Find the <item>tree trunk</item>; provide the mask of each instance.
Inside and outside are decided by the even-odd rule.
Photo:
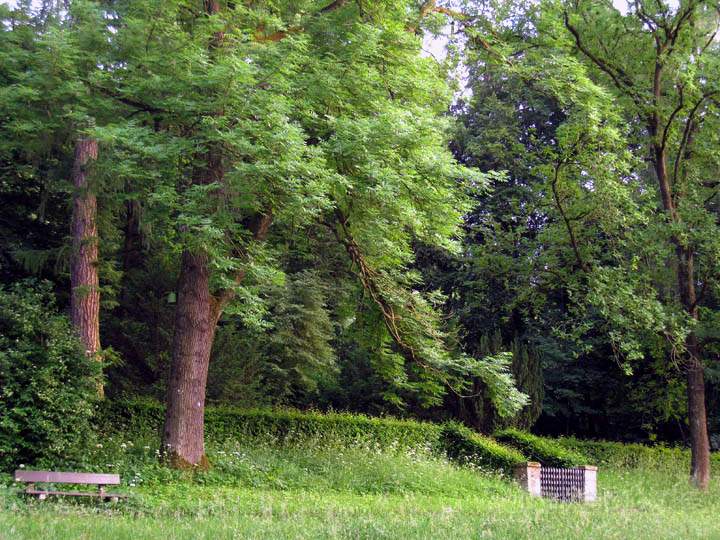
[[[689,426],[691,450],[691,480],[695,486],[702,490],[707,490],[709,486],[710,474],[710,453],[706,412],[704,371],[702,363],[692,350],[697,351],[695,335],[691,335],[688,339],[693,343],[688,345],[689,352],[687,364],[687,386]]]
[[[204,408],[208,370],[216,328],[224,308],[234,297],[234,289],[225,289],[212,296],[209,287],[209,275],[208,258],[205,253],[197,254],[185,251],[182,256],[175,321],[175,329],[170,379],[168,383],[166,416],[163,434],[163,453],[169,465],[176,468],[200,467],[207,468],[209,464],[204,451]],[[272,214],[267,213],[250,220],[248,226],[253,233],[253,241],[265,241],[272,219]],[[235,274],[235,282],[239,285],[246,273],[241,270]]]
[[[710,473],[710,453],[706,411],[704,371],[701,359],[701,350],[694,331],[687,336],[685,365],[687,381],[688,413],[691,451],[691,480],[695,486],[702,490],[706,490],[709,485]],[[697,298],[694,283],[694,255],[691,249],[677,247],[678,265],[678,284],[682,301],[687,312],[693,319],[698,320]]]
[[[209,465],[204,451],[204,410],[207,375],[217,319],[209,286],[209,274],[207,254],[194,254],[186,250],[182,256],[175,321],[175,329],[170,379],[168,385],[166,418],[163,435],[163,451],[170,465],[176,468],[188,468],[194,466],[205,468]]]
[[[206,253],[193,253],[186,250],[182,256],[175,316],[175,328],[170,379],[168,383],[166,416],[163,434],[162,451],[169,465],[176,468],[200,467],[207,468],[209,464],[204,452],[204,408],[208,369],[217,323],[226,305],[233,299],[236,291],[232,288],[221,290],[215,295],[211,294],[209,284],[209,261]],[[211,142],[201,159],[206,165],[195,172],[193,183],[198,185],[217,184],[223,187],[224,179],[223,151],[220,143]],[[263,241],[267,236],[273,217],[270,211],[251,217],[246,224],[255,241]],[[205,11],[209,15],[218,14],[221,3],[217,0],[204,0]],[[216,32],[209,46],[210,51],[217,49],[223,42],[224,32]],[[234,275],[234,282],[239,285],[246,274],[242,269]]]
[[[701,350],[695,334],[692,329],[686,340],[686,348],[684,362],[687,381],[688,414],[691,454],[691,482],[702,491],[708,489],[710,474],[710,456],[705,397],[705,387],[703,366],[701,360]],[[675,246],[677,265],[677,284],[679,296],[685,310],[695,321],[699,318],[695,286],[694,263],[694,251],[692,246],[687,246],[678,236],[673,236],[672,240]],[[667,168],[667,153],[663,144],[657,143],[653,146],[654,158],[654,165],[660,191],[662,205],[668,216],[671,226],[679,222],[680,218],[676,208]],[[659,121],[655,120],[650,126],[652,135],[657,138]],[[656,99],[659,99],[659,88],[656,84]]]
[[[209,465],[204,449],[204,408],[208,370],[216,326],[224,305],[211,294],[209,281],[210,275],[208,253],[185,250],[182,255],[175,315],[173,347],[170,377],[167,390],[167,405],[161,453],[172,468],[186,468],[195,467],[206,469]],[[215,182],[222,184],[224,173],[221,156],[216,148],[211,148],[205,156],[206,168],[195,172],[194,183],[200,185]]]
[[[710,474],[710,456],[705,397],[705,382],[700,347],[695,334],[693,330],[686,339],[685,364],[687,383],[688,414],[691,454],[691,482],[702,491],[708,489]],[[680,299],[687,313],[694,319],[698,320],[697,298],[695,288],[694,263],[694,253],[692,247],[685,246],[678,237],[672,237],[676,248],[677,270],[677,282]],[[672,196],[672,191],[667,171],[667,158],[665,149],[657,144],[654,149],[656,174],[659,184],[662,204],[672,224],[676,223],[679,219]]]
[[[96,197],[90,185],[88,169],[93,161],[97,159],[98,151],[97,140],[80,138],[76,143],[73,172],[73,182],[74,186],[72,224],[71,295],[71,317],[72,323],[80,338],[87,355],[100,361],[99,309],[100,303],[98,268],[97,205]],[[103,388],[101,383],[98,388],[99,396],[103,397]]]

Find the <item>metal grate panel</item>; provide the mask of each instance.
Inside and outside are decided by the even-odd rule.
[[[582,501],[585,487],[584,468],[570,468],[542,467],[540,471],[541,489],[541,496],[561,501]]]

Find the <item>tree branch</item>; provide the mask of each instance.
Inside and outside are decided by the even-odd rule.
[[[250,221],[248,227],[252,233],[254,241],[262,242],[266,239],[273,220],[273,213],[269,211],[255,216]],[[217,322],[228,303],[234,298],[236,293],[235,288],[231,287],[221,290],[211,297],[213,313]],[[242,268],[236,271],[233,277],[233,281],[236,287],[243,281],[246,275],[246,270]]]
[[[572,248],[577,261],[582,271],[586,273],[590,273],[590,267],[582,257],[580,253],[578,244],[571,222],[566,213],[561,203],[557,187],[559,179],[560,170],[564,162],[559,160],[555,165],[554,170],[554,175],[551,184],[555,204],[563,220],[569,235]]]
[[[703,95],[691,109],[687,116],[680,145],[676,157],[673,170],[673,181],[677,183],[681,163],[685,157],[687,147],[695,117],[700,107],[704,101],[711,98],[718,92],[714,91]]]
[[[164,113],[169,112],[168,110],[150,105],[135,99],[124,96],[104,87],[92,83],[88,81],[83,81],[86,85],[102,94],[115,100],[125,105],[138,109],[134,114],[138,112],[159,113]]]
[[[669,131],[675,118],[679,112],[683,109],[684,105],[684,85],[678,85],[679,95],[679,100],[678,104],[672,112],[669,117],[663,129],[661,140],[661,144],[662,148],[666,147]]]
[[[579,50],[589,59],[602,71],[608,75],[619,90],[629,96],[642,111],[643,107],[643,102],[634,89],[634,84],[631,78],[621,69],[611,65],[605,60],[592,53],[583,42],[579,32],[570,22],[568,11],[563,11],[564,24],[566,28],[572,35]]]

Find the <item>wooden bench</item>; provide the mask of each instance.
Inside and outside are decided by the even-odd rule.
[[[41,471],[16,470],[14,476],[15,481],[28,484],[23,493],[35,496],[40,500],[46,499],[48,495],[77,496],[87,496],[110,500],[116,502],[121,498],[126,498],[128,495],[105,492],[105,486],[115,486],[120,484],[120,476],[116,474],[104,474],[88,473]],[[96,485],[99,490],[95,492],[64,491],[36,489],[35,483],[54,483],[65,484]]]

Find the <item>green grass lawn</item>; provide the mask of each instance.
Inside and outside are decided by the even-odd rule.
[[[114,539],[225,538],[613,538],[683,539],[720,537],[720,484],[714,479],[710,493],[701,495],[689,487],[685,471],[600,470],[598,502],[590,504],[560,503],[529,498],[510,481],[488,472],[455,465],[426,451],[384,450],[369,446],[348,448],[308,444],[276,445],[270,443],[222,444],[209,449],[214,468],[206,474],[175,473],[156,466],[151,445],[137,443],[125,448],[117,441],[99,450],[95,459],[105,458],[105,470],[120,470],[125,484],[121,489],[133,495],[128,502],[100,503],[87,500],[50,500],[42,502],[20,498],[6,476],[0,496],[0,538]]]

